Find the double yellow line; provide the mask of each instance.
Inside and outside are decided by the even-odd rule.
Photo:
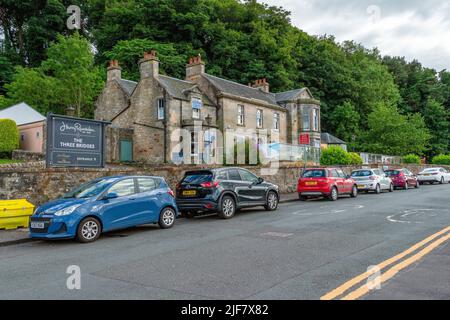
[[[324,300],[331,300],[341,296],[341,300],[355,300],[367,294],[376,284],[380,284],[390,279],[403,269],[417,261],[445,242],[450,239],[450,226],[432,235],[399,254],[376,265],[373,269],[380,271],[389,266],[395,263],[397,263],[379,276],[379,278],[369,281],[369,278],[374,275],[373,271],[368,271],[359,275],[343,284],[337,288],[324,295],[319,299]],[[368,282],[347,293],[348,290],[354,287],[364,280]],[[420,249],[422,249],[403,261],[398,262],[398,261],[415,252]]]

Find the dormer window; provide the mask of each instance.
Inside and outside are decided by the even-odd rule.
[[[192,118],[195,119],[200,119],[200,115],[202,106],[202,100],[198,98],[192,98]]]

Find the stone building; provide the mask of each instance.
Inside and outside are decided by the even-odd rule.
[[[300,136],[303,132],[308,134],[312,146],[320,147],[320,102],[315,100],[307,88],[277,93],[270,92],[270,86],[266,79],[258,79],[252,84],[244,85],[208,74],[205,70],[205,65],[200,56],[191,58],[186,67],[186,78],[182,80],[160,74],[159,63],[155,50],[145,54],[139,62],[140,79],[137,83],[122,78],[119,63],[115,60],[111,61],[107,71],[107,81],[105,87],[96,102],[95,119],[113,122],[108,131],[108,151],[107,160],[112,162],[127,161],[136,161],[150,163],[164,163],[177,162],[182,158],[184,162],[198,161],[201,151],[215,143],[211,157],[223,156],[216,151],[222,149],[226,141],[225,131],[250,132],[249,130],[268,131],[268,136],[257,136],[258,143],[278,142],[284,144],[298,145]],[[218,138],[214,132],[224,133],[224,138]]]

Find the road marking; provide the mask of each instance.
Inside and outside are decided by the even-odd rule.
[[[450,225],[442,230],[430,236],[402,252],[393,257],[382,262],[376,266],[381,270],[390,265],[396,262],[426,245],[440,236],[450,231]],[[361,274],[346,282],[337,288],[324,295],[319,299],[324,300],[331,300],[343,294],[348,290],[362,281],[370,277],[372,273],[368,272],[365,272]],[[450,234],[446,236],[431,244],[430,247],[434,245],[435,243],[444,239],[441,243],[447,240]],[[424,253],[419,257],[423,257],[426,253]],[[432,249],[426,252],[429,253]],[[428,248],[427,247],[420,252]],[[398,265],[394,266],[397,267]]]
[[[391,222],[398,223],[404,223],[409,224],[413,223],[420,224],[424,222],[416,221],[410,221],[400,220],[396,218],[396,217],[400,215],[400,218],[404,218],[417,214],[431,212],[435,210],[433,209],[414,209],[410,210],[406,210],[402,212],[404,213],[397,213],[393,215],[386,217],[387,220]]]
[[[395,276],[398,272],[407,267],[413,263],[419,260],[445,242],[450,239],[450,234],[447,235],[437,240],[414,255],[407,259],[395,265],[387,271],[383,273],[381,277],[378,281],[380,284],[390,279]],[[355,300],[361,297],[366,294],[370,291],[371,283],[367,283],[367,284],[360,287],[347,295],[340,300]]]

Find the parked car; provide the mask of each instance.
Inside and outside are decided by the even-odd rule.
[[[233,217],[238,209],[251,207],[262,206],[268,211],[272,211],[277,209],[279,201],[279,190],[278,186],[265,181],[251,172],[241,168],[216,168],[218,169],[189,171],[185,173],[184,177],[177,186],[176,193],[176,200],[179,210],[188,217],[192,217],[199,213],[210,212],[217,212],[220,217],[224,219],[228,219]]]
[[[446,182],[450,182],[450,174],[446,169],[439,167],[435,167],[437,168],[430,168],[426,169],[419,173],[418,178],[419,183],[423,184],[424,183],[429,183],[431,184],[438,183],[442,184]]]
[[[357,198],[358,192],[357,185],[354,179],[346,175],[340,168],[316,168],[304,170],[298,181],[298,188],[297,188],[300,200],[307,200],[308,198],[319,197],[326,197],[335,202],[341,195],[349,195],[353,198]]]
[[[403,169],[394,169],[386,170],[385,172],[392,180],[396,189],[399,188],[407,190],[411,187],[419,188],[419,183],[417,177],[411,172],[407,169],[405,168],[401,168]]]
[[[361,170],[356,170],[352,172],[351,177],[357,182],[358,191],[370,192],[371,191],[375,192],[376,194],[380,194],[384,189],[390,192],[394,192],[394,186],[393,182],[389,176],[387,176],[385,172],[379,169],[363,169]]]
[[[49,239],[75,238],[81,242],[92,242],[99,239],[100,233],[144,224],[157,223],[164,229],[172,227],[178,214],[173,192],[162,177],[134,176],[115,176],[102,178],[91,181],[70,192],[61,198],[47,203],[37,208],[30,219],[30,234],[32,238]]]

